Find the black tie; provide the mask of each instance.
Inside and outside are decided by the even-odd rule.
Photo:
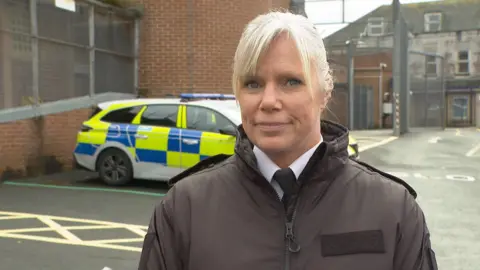
[[[280,169],[276,171],[273,177],[274,180],[279,184],[282,189],[284,193],[282,200],[282,202],[284,206],[286,210],[288,206],[291,198],[293,194],[297,192],[298,185],[296,177],[292,170],[289,168],[283,168],[285,169]]]

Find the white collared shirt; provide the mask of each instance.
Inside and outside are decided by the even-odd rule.
[[[272,186],[278,194],[279,198],[283,198],[283,191],[280,186],[276,181],[271,181],[273,180],[273,176],[277,170],[282,169],[274,163],[263,151],[254,145],[253,152],[257,160],[259,170],[265,178]],[[323,138],[321,136],[320,142],[313,147],[307,151],[292,163],[289,167],[294,173],[297,179],[300,175],[309,161],[313,154],[321,143],[323,142]]]

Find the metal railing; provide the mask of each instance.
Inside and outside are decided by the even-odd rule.
[[[78,107],[87,107],[100,96],[113,95],[134,95],[138,87],[138,44],[139,16],[131,11],[110,6],[92,0],[78,1],[69,9],[56,6],[55,0],[0,0],[0,122],[24,119],[39,114],[60,112]],[[51,109],[42,110],[41,106],[46,106]]]

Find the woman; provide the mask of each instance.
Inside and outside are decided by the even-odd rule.
[[[139,270],[246,270],[311,269],[346,270],[358,269],[375,270],[424,270],[437,269],[423,213],[415,201],[415,192],[402,181],[366,165],[348,160],[348,130],[342,126],[320,119],[333,89],[333,83],[322,39],[311,22],[299,15],[280,12],[273,12],[257,17],[246,26],[233,59],[233,88],[241,110],[242,120],[234,156],[229,157],[218,156],[206,160],[171,180],[175,184],[155,210],[145,240]]]

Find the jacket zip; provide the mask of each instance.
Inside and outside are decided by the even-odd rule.
[[[284,270],[289,270],[290,268],[290,254],[293,253],[299,252],[301,248],[299,244],[296,241],[294,233],[294,224],[297,211],[297,203],[298,199],[297,197],[292,215],[287,214],[285,222],[285,230],[286,228],[285,237],[285,257]]]

